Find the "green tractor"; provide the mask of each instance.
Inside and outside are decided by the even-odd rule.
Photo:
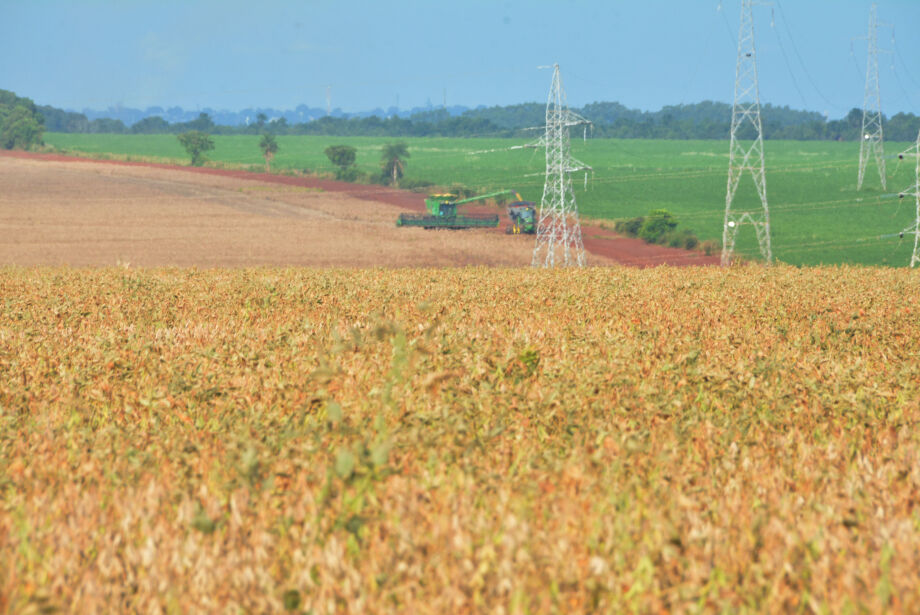
[[[437,194],[431,195],[425,199],[428,214],[400,214],[396,225],[402,227],[422,227],[426,229],[457,229],[480,228],[493,228],[499,226],[499,216],[495,214],[466,214],[459,211],[459,206],[469,203],[507,194],[514,194],[520,198],[514,191],[504,190],[483,195],[457,200],[457,194]]]
[[[535,204],[532,202],[519,200],[510,204],[507,209],[508,215],[511,223],[506,229],[506,234],[535,234],[537,225],[536,212]]]

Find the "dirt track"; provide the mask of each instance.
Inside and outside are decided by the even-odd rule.
[[[111,265],[240,266],[255,265],[374,266],[529,265],[534,238],[504,235],[499,228],[493,231],[438,232],[394,227],[398,212],[423,210],[422,195],[405,191],[316,179],[207,168],[174,167],[167,165],[102,161],[20,152],[2,152],[0,162],[0,264],[37,265]],[[695,253],[649,245],[641,241],[619,237],[604,229],[588,226],[582,228],[589,265],[623,264],[635,266],[713,264],[718,260]]]

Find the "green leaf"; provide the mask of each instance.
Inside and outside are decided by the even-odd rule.
[[[343,416],[341,405],[336,402],[329,402],[326,408],[328,420],[334,423],[338,423],[342,420]]]
[[[349,478],[353,474],[355,466],[355,456],[350,452],[342,449],[337,455],[334,467],[335,472],[340,478],[345,479]]]
[[[283,595],[283,602],[285,610],[290,611],[294,611],[298,610],[301,604],[301,598],[300,593],[296,590],[288,590]]]
[[[371,453],[371,460],[375,467],[380,467],[386,464],[388,460],[388,455],[392,445],[388,439],[379,443],[372,448]]]
[[[191,523],[192,527],[205,534],[212,534],[216,528],[216,523],[211,519],[207,515],[203,509],[200,507],[192,519]]]

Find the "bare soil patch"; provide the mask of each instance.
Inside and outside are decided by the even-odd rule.
[[[527,238],[500,236],[492,233],[440,232],[395,227],[398,208],[315,186],[267,182],[226,174],[204,173],[144,166],[29,159],[1,156],[0,163],[0,264],[108,266],[123,263],[141,266],[204,266],[303,265],[327,267],[495,265],[506,266],[530,264],[531,243]]]
[[[0,162],[0,264],[140,265],[217,266],[280,265],[338,266],[459,266],[470,265],[517,266],[530,264],[533,237],[504,235],[505,212],[486,206],[472,206],[467,211],[501,213],[501,227],[487,231],[433,231],[394,227],[399,211],[424,211],[423,195],[387,187],[359,185],[331,180],[202,167],[198,168],[143,162],[107,161],[25,152],[2,152]],[[582,226],[589,264],[638,266],[718,264],[718,258],[683,250],[649,245],[640,240],[622,237],[598,226]]]

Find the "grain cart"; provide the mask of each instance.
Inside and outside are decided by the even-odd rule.
[[[519,200],[510,204],[507,209],[508,215],[511,222],[506,229],[506,234],[535,234],[537,225],[535,204],[531,202]]]

